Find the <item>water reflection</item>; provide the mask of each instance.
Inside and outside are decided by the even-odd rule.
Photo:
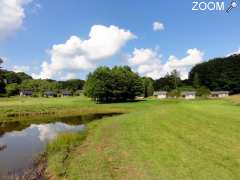
[[[8,135],[5,136],[5,138],[9,136],[9,137],[18,138],[25,138],[30,136],[32,137],[36,137],[41,141],[43,142],[54,138],[58,134],[61,132],[65,132],[72,131],[70,132],[77,131],[83,129],[84,125],[73,126],[57,122],[59,123],[49,124],[42,124],[38,125],[34,124],[30,125],[30,127],[22,131],[17,131],[13,132]]]
[[[6,145],[6,148],[0,151],[0,179],[6,179],[9,172],[16,172],[20,171],[25,168],[26,168],[32,164],[32,160],[42,151],[45,143],[49,140],[54,138],[58,134],[62,132],[72,132],[79,131],[84,129],[84,125],[77,125],[75,126],[62,123],[56,123],[52,124],[41,124],[39,125],[33,124],[29,127],[21,131],[14,131],[10,133],[7,133],[0,138],[0,145]]]
[[[62,118],[47,120],[50,122],[56,122],[54,123],[41,123],[41,121],[34,120],[35,124],[28,123],[28,121],[22,123],[18,121],[8,122],[1,122],[0,125],[0,180],[9,179],[8,173],[12,173],[21,174],[24,169],[26,169],[33,164],[33,160],[43,149],[48,140],[52,139],[60,133],[65,132],[73,132],[80,131],[84,129],[84,124],[92,120],[96,120],[105,117],[119,115],[122,113],[111,113],[105,114],[99,113],[101,114],[90,114],[82,116]]]

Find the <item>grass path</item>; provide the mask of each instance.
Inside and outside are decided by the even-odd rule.
[[[48,146],[49,160],[48,172],[51,174],[53,179],[142,179],[212,179],[240,179],[240,106],[234,105],[229,102],[222,100],[175,101],[162,101],[149,100],[144,102],[124,104],[110,105],[135,110],[130,113],[116,117],[107,118],[102,121],[96,121],[89,124],[86,139],[77,143],[74,139],[84,135],[78,134],[58,138]],[[66,151],[66,137],[68,137],[68,144],[72,146],[69,151]],[[63,161],[66,156],[68,153],[68,158]],[[70,143],[75,141],[75,145]]]

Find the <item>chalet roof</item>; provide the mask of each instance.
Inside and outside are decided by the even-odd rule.
[[[32,93],[34,91],[30,90],[21,90],[22,93],[27,93],[31,92]]]
[[[229,94],[229,91],[212,91],[211,94],[214,95],[227,94]]]
[[[21,90],[20,92],[25,95],[32,95],[33,91],[31,90]]]
[[[184,91],[186,92],[182,92],[181,95],[183,96],[196,95],[196,92],[194,91]]]
[[[53,91],[45,91],[44,94],[47,95],[53,95],[54,94]]]
[[[154,94],[154,96],[161,95],[166,95],[168,93],[165,91],[155,91]]]
[[[67,95],[71,95],[72,93],[72,92],[67,90],[63,90],[62,89],[61,94]]]

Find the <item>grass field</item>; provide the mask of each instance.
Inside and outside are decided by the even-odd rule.
[[[240,107],[237,95],[232,101],[226,100],[197,100],[193,101],[175,100],[168,100],[162,101],[154,100],[150,100],[133,103],[125,103],[101,105],[97,105],[85,98],[49,99],[28,99],[21,108],[25,111],[32,112],[38,111],[40,107],[45,111],[53,111],[74,112],[99,111],[103,110],[112,111],[121,111],[127,113],[123,115],[107,118],[87,124],[87,131],[82,133],[68,134],[61,135],[47,146],[48,165],[47,174],[53,179],[129,179],[197,179],[201,180],[206,179],[236,179],[240,179]],[[0,101],[0,107],[1,116],[5,117],[7,113],[11,112],[12,107],[16,107],[16,99],[14,99]],[[40,106],[37,102],[41,102]]]
[[[75,116],[92,113],[99,113],[124,112],[131,111],[131,109],[127,109],[123,107],[119,107],[111,105],[102,105],[96,104],[87,98],[83,97],[77,97],[55,98],[36,98],[14,97],[12,98],[0,98],[0,122],[4,121],[17,120],[20,118],[22,121],[27,120],[31,121],[33,118],[37,118],[44,116],[50,117],[51,116],[65,117],[68,116]]]

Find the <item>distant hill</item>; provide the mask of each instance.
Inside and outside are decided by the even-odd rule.
[[[198,76],[200,84],[205,86],[209,88],[211,90],[227,90],[234,94],[236,93],[240,93],[240,55],[233,55],[228,57],[222,58],[216,58],[203,63],[199,64],[194,67],[193,68],[190,73],[189,76],[190,81],[194,82],[194,77]]]
[[[23,72],[15,73],[16,72],[6,70],[0,69],[0,80],[4,81],[7,84],[15,83],[20,84],[22,81],[31,79],[33,78],[29,75]]]

